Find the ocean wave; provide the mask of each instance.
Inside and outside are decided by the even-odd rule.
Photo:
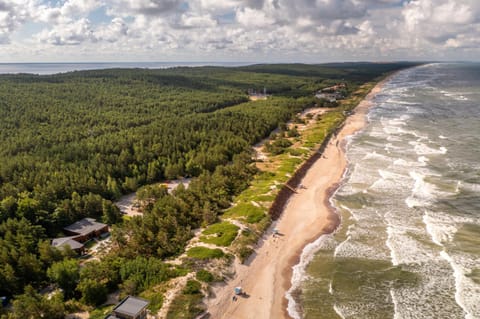
[[[465,313],[465,319],[472,319],[479,318],[480,314],[480,287],[474,283],[471,279],[466,276],[466,273],[471,271],[471,269],[466,269],[462,264],[462,262],[457,262],[454,257],[453,257],[444,250],[439,254],[451,265],[455,281],[455,299],[458,305],[462,308]]]
[[[410,102],[402,100],[394,99],[388,99],[384,102],[386,103],[400,105],[420,105],[420,103],[416,102]],[[413,97],[413,95],[402,94],[404,95],[399,96],[403,98],[408,97]]]
[[[337,305],[338,304],[334,304],[333,308],[336,314],[342,319],[346,319],[346,317],[345,317],[340,309]]]
[[[421,230],[411,227],[403,227],[389,223],[386,229],[387,237],[386,244],[390,251],[390,258],[393,265],[397,266],[401,264],[417,264],[428,263],[435,259],[435,254],[412,236],[412,234],[421,234]]]
[[[457,92],[450,92],[443,90],[438,91],[443,94],[445,96],[449,98],[451,98],[457,101],[468,101],[469,99],[461,93]]]
[[[441,146],[437,149],[430,147],[425,144],[418,141],[412,141],[408,143],[413,146],[415,151],[417,155],[423,155],[442,154],[446,154],[448,150],[445,146]]]
[[[431,237],[433,242],[439,246],[444,247],[444,243],[452,241],[454,236],[458,229],[457,229],[455,221],[451,216],[440,213],[434,213],[429,211],[425,211],[423,218],[423,222],[425,223],[427,232]]]
[[[405,202],[409,208],[420,207],[428,206],[436,199],[439,192],[435,185],[425,182],[425,175],[417,171],[411,171],[409,174],[414,181],[414,185],[410,196],[406,198]]]
[[[308,279],[308,275],[306,272],[306,268],[313,259],[316,253],[321,249],[333,249],[336,245],[336,241],[333,234],[326,234],[321,236],[313,242],[305,246],[300,256],[300,260],[298,264],[292,267],[291,288],[287,291],[285,296],[288,301],[287,311],[292,318],[297,319],[302,319],[300,312],[298,309],[298,305],[294,297],[293,298],[293,293],[299,288],[301,284],[304,280]]]
[[[382,154],[380,154],[375,151],[368,153],[364,156],[362,160],[373,160],[371,159],[386,161],[391,161],[391,158]]]
[[[378,173],[381,178],[378,179],[368,188],[375,191],[386,192],[392,194],[398,193],[398,188],[406,188],[410,187],[411,183],[411,179],[407,176],[397,173],[383,169],[378,169]]]

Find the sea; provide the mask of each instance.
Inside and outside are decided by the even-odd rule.
[[[347,148],[348,168],[340,187],[330,200],[343,220],[335,233],[323,236],[305,248],[299,264],[294,267],[293,285],[288,294],[289,302],[288,311],[293,318],[319,319],[352,318],[434,319],[480,318],[480,64],[429,64],[401,71],[392,77],[374,99],[369,113],[367,126],[349,140]]]
[[[249,65],[253,63],[241,62],[98,62],[94,63],[87,62],[83,63],[0,63],[0,74],[13,74],[26,73],[31,74],[46,75],[76,71],[120,68],[134,68],[157,69],[161,69],[177,67],[217,66],[232,67]]]

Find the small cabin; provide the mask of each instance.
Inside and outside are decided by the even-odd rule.
[[[112,311],[105,319],[147,319],[147,307],[150,302],[144,299],[138,297],[130,296],[125,297],[120,303],[115,306]]]
[[[90,239],[99,237],[103,234],[108,232],[108,225],[101,223],[95,221],[97,220],[90,218],[85,218],[71,225],[64,228],[65,233],[72,236],[77,241],[83,243]]]

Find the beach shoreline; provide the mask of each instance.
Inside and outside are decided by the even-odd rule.
[[[211,294],[215,297],[207,299],[207,310],[210,314],[210,318],[263,318],[291,318],[287,310],[288,302],[286,295],[292,284],[293,267],[299,263],[304,249],[307,245],[325,234],[333,233],[340,223],[340,217],[335,211],[330,202],[330,198],[338,188],[347,167],[347,162],[345,154],[346,138],[353,135],[365,127],[367,121],[366,116],[375,95],[379,93],[389,76],[376,85],[347,118],[338,133],[331,138],[321,157],[314,163],[302,180],[302,187],[298,189],[298,193],[291,196],[280,217],[264,234],[254,254],[246,264],[235,264],[235,277],[225,284],[214,286]],[[236,301],[232,299],[233,287],[240,286],[247,293]],[[278,229],[279,235],[273,235],[273,229]]]

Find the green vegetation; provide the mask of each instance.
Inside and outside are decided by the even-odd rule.
[[[76,286],[80,277],[80,269],[79,265],[77,261],[72,259],[67,259],[54,263],[47,271],[47,276],[63,290],[66,297],[72,297]]]
[[[89,318],[92,319],[103,319],[111,312],[114,307],[114,305],[105,305],[107,306],[102,306],[98,307],[92,311],[91,310]]]
[[[215,279],[214,275],[208,271],[203,269],[200,269],[196,274],[196,279],[197,279],[203,282],[209,283],[214,281]]]
[[[229,246],[236,237],[238,232],[239,227],[228,222],[223,222],[221,223],[213,224],[206,228],[201,234],[205,235],[200,237],[200,241],[217,245],[218,246]]]
[[[43,296],[34,290],[34,288],[30,286],[26,286],[24,293],[17,296],[13,303],[13,310],[7,315],[1,318],[13,319],[40,318],[63,319],[65,315],[65,308],[63,302],[63,297],[61,293],[56,293],[50,298]]]
[[[240,256],[247,256],[253,243],[270,222],[264,211],[282,186],[307,154],[307,150],[292,149],[291,144],[300,138],[296,130],[287,131],[285,123],[305,108],[322,102],[312,96],[315,91],[341,81],[347,82],[350,99],[341,103],[338,111],[323,115],[320,124],[303,144],[312,148],[344,119],[343,111],[352,108],[369,88],[361,86],[387,72],[407,66],[407,64],[349,64],[322,65],[258,65],[239,68],[178,68],[163,70],[95,70],[44,76],[30,75],[0,75],[0,143],[0,295],[17,296],[7,318],[22,317],[25,303],[31,303],[46,313],[54,309],[63,314],[63,297],[48,302],[34,293],[52,282],[65,289],[66,303],[78,300],[87,305],[99,305],[109,292],[120,289],[121,294],[153,294],[156,287],[185,271],[163,264],[163,259],[183,253],[193,229],[215,223],[222,214],[253,224],[250,232],[243,231],[234,242]],[[60,251],[50,246],[50,238],[61,236],[63,227],[84,217],[92,217],[113,225],[111,251],[99,261],[89,261],[79,270],[71,249]],[[143,217],[123,218],[112,201],[143,186],[181,176],[193,178],[187,190],[181,186],[172,194],[161,188],[143,187],[139,194],[142,200]],[[273,163],[265,163],[265,172],[259,173],[252,163],[250,146],[266,137],[276,128],[283,129],[282,136],[272,142]],[[239,230],[222,223],[209,229],[202,240],[219,245],[229,246]],[[188,256],[199,259],[220,258],[225,255],[221,250],[196,247],[187,251]],[[247,89],[266,87],[273,96],[264,101],[248,102]],[[199,294],[182,295],[184,306],[199,300]],[[195,306],[181,307],[181,313],[195,313]],[[161,297],[155,297],[155,308],[162,304]],[[259,203],[261,207],[252,206],[252,201]],[[234,198],[238,205],[230,208]]]
[[[203,294],[199,294],[189,295],[181,294],[175,298],[170,306],[169,311],[166,318],[169,319],[189,319],[194,318],[201,313],[205,310],[198,305],[202,302]]]
[[[226,217],[230,217],[242,219],[248,223],[256,223],[265,217],[265,210],[260,207],[254,205],[250,203],[242,203],[244,202],[238,204],[227,211],[224,216]]]
[[[150,301],[148,308],[152,313],[156,313],[159,311],[163,304],[164,297],[163,296],[163,292],[165,291],[155,289],[151,289],[144,292],[140,294],[140,297]]]
[[[197,247],[193,247],[187,251],[187,256],[192,258],[203,259],[208,259],[221,258],[225,256],[225,255],[222,250],[217,248],[215,249],[211,249],[206,247],[200,246],[195,246]]]
[[[198,315],[202,313],[203,308],[198,305],[202,302],[203,295],[200,289],[201,286],[199,282],[194,280],[189,280],[187,283],[185,288],[182,293],[175,298],[171,303],[169,311],[167,315],[167,319],[189,319],[194,318]]]

